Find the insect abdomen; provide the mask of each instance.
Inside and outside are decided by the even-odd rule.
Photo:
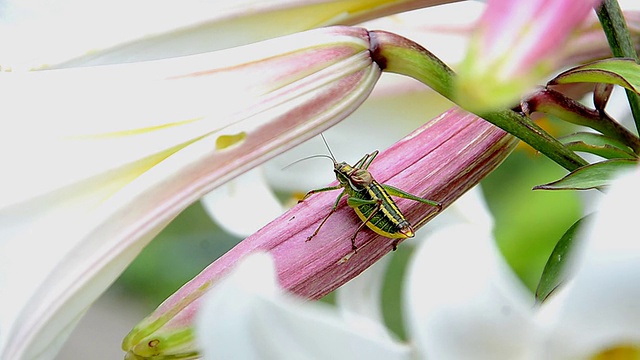
[[[351,193],[350,196],[367,200],[380,199],[380,209],[365,225],[378,234],[390,238],[409,238],[414,236],[413,230],[408,222],[404,217],[395,203],[386,191],[375,180],[366,188],[361,191]],[[354,210],[362,221],[366,220],[376,208],[377,204],[357,206]]]

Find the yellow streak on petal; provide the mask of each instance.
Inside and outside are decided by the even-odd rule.
[[[131,129],[119,131],[105,132],[97,134],[86,134],[67,137],[70,139],[89,139],[108,138],[112,138],[135,135],[147,133],[152,132],[157,130],[166,129],[187,124],[193,123],[197,121],[204,119],[202,118],[193,118],[195,119],[190,119],[168,123],[151,126],[135,129]]]
[[[246,132],[241,132],[236,134],[230,135],[222,135],[216,138],[216,150],[223,150],[228,148],[231,146],[241,143],[246,137]]]

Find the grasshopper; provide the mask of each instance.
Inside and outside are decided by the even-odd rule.
[[[331,156],[317,155],[313,157],[326,157],[333,161],[335,174],[339,185],[317,189],[310,191],[298,202],[302,202],[310,196],[316,193],[342,189],[331,210],[316,229],[305,241],[309,241],[315,237],[329,218],[336,210],[341,199],[346,195],[348,204],[356,213],[362,222],[351,237],[352,251],[357,252],[356,239],[359,232],[366,226],[379,235],[395,240],[392,245],[394,251],[400,239],[404,239],[414,237],[414,230],[390,196],[391,195],[424,203],[437,207],[439,212],[442,207],[441,203],[416,196],[386,184],[380,184],[376,181],[368,170],[368,168],[378,154],[377,150],[369,154],[364,155],[353,167],[345,162],[338,163],[323,136],[321,136]]]

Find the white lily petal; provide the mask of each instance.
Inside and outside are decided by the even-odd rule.
[[[0,31],[13,35],[6,39],[1,65],[17,70],[45,67],[67,67],[108,64],[158,59],[213,51],[252,43],[270,38],[329,25],[352,25],[365,20],[393,13],[448,2],[452,0],[316,0],[312,1],[292,0],[248,0],[228,2],[219,1],[187,0],[177,3],[169,1],[137,0],[133,2],[118,0],[108,2],[63,0],[49,5],[37,0],[14,1],[4,0],[3,5],[3,16],[0,20]]]
[[[176,179],[175,174],[187,174],[190,167],[213,153],[215,146],[212,141],[201,141],[186,148],[144,173],[109,197],[98,202],[92,194],[79,192],[74,198],[63,200],[52,210],[40,217],[38,222],[30,223],[28,230],[17,237],[2,237],[0,244],[0,296],[5,299],[0,316],[0,326],[8,335],[0,337],[0,358],[29,359],[56,353],[54,343],[61,344],[66,329],[70,330],[88,306],[124,269],[150,240],[183,208],[192,200],[176,189],[184,188],[185,175]],[[166,205],[167,198],[176,198],[183,200],[174,209]],[[4,210],[13,216],[20,216],[13,207]]]
[[[259,254],[249,256],[242,262],[208,294],[199,312],[196,325],[198,341],[206,359],[228,359],[232,358],[257,359],[409,359],[409,347],[389,341],[384,342],[348,327],[336,312],[320,303],[305,302],[283,292],[277,285],[274,264],[269,255]]]
[[[382,312],[381,293],[386,271],[391,257],[388,256],[381,259],[359,275],[336,290],[336,303],[343,318],[350,326],[362,332],[367,332],[373,336],[391,339],[392,337],[385,325]]]
[[[532,308],[531,297],[508,267],[499,253],[487,228],[464,224],[446,228],[433,234],[428,240],[421,243],[409,266],[405,294],[406,324],[414,342],[423,357],[437,359],[515,359],[526,353],[528,345],[533,341]]]
[[[255,168],[216,189],[202,198],[201,202],[207,212],[223,229],[236,236],[242,238],[249,236],[283,213],[284,209],[266,182],[261,168]]]
[[[140,0],[135,1],[117,0],[108,2],[63,0],[51,5],[40,1],[16,1],[8,0],[3,2],[3,16],[0,28],[3,32],[12,34],[5,43],[3,57],[3,66],[12,65],[13,70],[51,65],[82,55],[86,58],[83,65],[147,60],[206,52],[266,39],[288,33],[272,31],[259,37],[255,32],[244,31],[248,36],[253,33],[254,37],[241,41],[242,36],[234,36],[233,27],[228,22],[247,12],[246,7],[260,5],[247,2],[227,2],[192,0],[182,1],[178,4],[170,1]],[[117,47],[108,56],[96,60],[96,50]],[[260,16],[246,16],[256,21]],[[311,28],[300,26],[297,31]],[[211,22],[219,26],[205,25]]]
[[[572,281],[555,293],[541,308],[540,321],[549,326],[549,358],[559,359],[588,357],[610,348],[640,345],[640,307],[637,302],[640,297],[640,243],[637,237],[631,234],[637,233],[636,225],[637,217],[633,206],[640,201],[640,167],[615,181],[607,195],[602,201],[592,222],[585,227],[582,253],[577,253],[575,272]]]
[[[0,109],[0,115],[5,121],[0,122],[0,161],[13,176],[0,179],[0,206],[33,197],[152,156],[167,156],[161,152],[184,144],[222,128],[228,135],[247,131],[241,120],[252,118],[252,129],[265,122],[286,105],[291,108],[313,96],[313,89],[301,87],[289,92],[281,81],[295,81],[290,78],[284,80],[282,71],[269,72],[259,68],[260,61],[274,55],[273,61],[278,62],[278,55],[314,43],[314,35],[308,34],[255,44],[248,48],[235,48],[223,53],[212,53],[186,58],[108,67],[24,73],[4,73],[0,82],[0,96],[6,102]],[[289,66],[288,70],[299,78],[314,72],[312,68],[299,69]],[[233,69],[238,62],[259,64],[249,72]],[[277,91],[286,92],[281,98],[273,97]],[[337,79],[346,75],[333,70]],[[150,159],[148,167],[160,159]],[[363,58],[361,66],[371,61]],[[104,99],[110,99],[111,103],[105,106]],[[54,116],[56,121],[44,121]]]
[[[457,200],[437,217],[431,221],[429,225],[425,230],[431,232],[444,227],[462,223],[471,224],[479,227],[486,228],[489,232],[493,228],[494,220],[484,200],[481,187],[476,185]],[[423,241],[429,241],[428,237]]]
[[[321,29],[307,33],[214,54],[131,65],[22,73],[1,73],[0,97],[8,101],[1,108],[0,159],[7,174],[0,179],[0,218],[3,226],[0,230],[0,298],[7,299],[0,312],[0,359],[29,359],[53,352],[61,336],[152,238],[185,207],[218,186],[277,153],[304,140],[305,134],[339,119],[363,101],[378,77],[380,69],[371,63],[365,30],[345,27]],[[244,52],[246,64],[236,56]],[[104,103],[105,98],[118,101],[113,104]]]

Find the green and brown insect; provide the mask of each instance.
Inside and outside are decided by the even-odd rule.
[[[379,184],[368,170],[370,165],[378,154],[378,150],[364,156],[353,166],[344,162],[338,163],[323,136],[322,138],[331,156],[323,155],[317,155],[313,157],[326,157],[332,160],[334,164],[334,172],[339,183],[338,185],[309,191],[299,202],[303,201],[313,194],[322,192],[342,189],[331,210],[312,234],[305,241],[310,241],[320,230],[329,218],[336,210],[341,199],[346,195],[348,205],[352,207],[362,222],[351,237],[352,248],[355,253],[357,251],[356,238],[359,232],[366,226],[379,235],[396,240],[392,245],[395,251],[399,239],[404,239],[414,237],[414,230],[393,200],[390,195],[425,203],[437,207],[439,212],[442,207],[441,203],[416,196],[389,185]]]

